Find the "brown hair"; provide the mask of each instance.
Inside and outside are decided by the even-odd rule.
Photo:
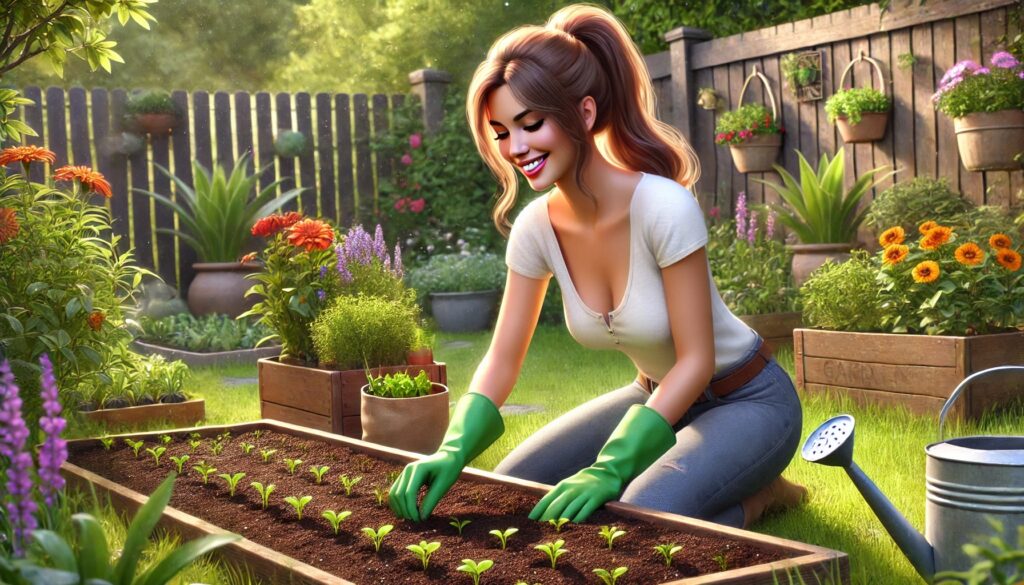
[[[675,128],[656,119],[654,91],[644,61],[622,24],[605,10],[590,5],[574,5],[562,9],[552,15],[544,26],[526,26],[515,29],[499,38],[476,70],[468,91],[467,118],[479,152],[500,183],[498,199],[492,214],[497,229],[506,236],[510,226],[508,216],[516,202],[518,179],[515,167],[503,160],[488,133],[489,126],[485,111],[491,92],[507,84],[515,98],[527,108],[548,115],[579,147],[575,172],[577,182],[586,195],[593,196],[581,177],[583,168],[592,155],[585,123],[577,106],[585,96],[591,96],[596,102],[596,118],[592,130],[601,153],[614,163],[628,168],[668,177],[688,187],[695,183],[700,174],[699,163],[693,149]]]

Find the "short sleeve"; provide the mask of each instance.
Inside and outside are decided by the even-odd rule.
[[[506,250],[506,263],[510,270],[529,278],[540,279],[547,278],[551,273],[543,245],[542,232],[542,220],[546,221],[545,208],[540,206],[546,205],[543,195],[532,202],[519,214],[512,226]]]
[[[707,244],[708,234],[703,214],[696,199],[688,189],[668,179],[657,177],[658,181],[653,181],[644,187],[642,212],[647,241],[659,267],[664,268],[677,262]]]

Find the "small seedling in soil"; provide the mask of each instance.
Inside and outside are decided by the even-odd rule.
[[[183,466],[191,457],[186,454],[179,457],[171,456],[171,460],[173,461],[176,466],[176,470],[177,474],[181,475]]]
[[[198,440],[202,438],[201,434],[197,432],[193,432],[189,434],[189,438],[192,439]]]
[[[124,441],[133,451],[135,458],[138,458],[139,452],[143,445],[144,445],[143,441],[135,441],[129,438],[125,438]]]
[[[449,518],[452,521],[448,523],[452,526],[455,527],[460,537],[462,536],[463,528],[472,522],[471,520],[461,520],[454,516]]]
[[[376,530],[368,527],[363,527],[361,530],[364,535],[372,541],[376,552],[378,552],[385,536],[393,530],[393,525],[387,524],[380,527]]]
[[[240,447],[245,455],[249,455],[254,450],[255,446],[254,444],[242,442]]]
[[[363,473],[368,473],[373,470],[373,459],[364,455],[360,455],[355,458],[354,464],[357,470]],[[389,483],[394,483],[391,479]],[[390,471],[389,476],[390,478]],[[397,478],[397,471],[396,476]]]
[[[425,572],[428,568],[429,560],[432,553],[439,549],[441,546],[441,542],[432,542],[420,541],[419,545],[412,544],[405,547],[421,560]]]
[[[560,532],[563,526],[571,520],[563,517],[564,518],[552,519],[548,520],[548,523],[555,527],[556,532]]]
[[[242,472],[233,474],[219,474],[218,476],[227,482],[229,489],[229,497],[234,497],[238,482],[246,476],[246,474]]]
[[[626,534],[626,532],[614,526],[609,526],[605,525],[600,528],[600,536],[605,539],[609,550],[613,549],[613,543],[615,539]]]
[[[493,535],[499,539],[502,551],[506,549],[508,537],[518,532],[517,528],[512,527],[503,531],[495,530],[491,530],[489,534]]]
[[[253,436],[253,441],[258,441],[261,436],[263,431],[261,430],[256,430],[252,432]]]
[[[350,479],[347,474],[342,474],[338,478],[343,487],[346,497],[351,496],[352,490],[356,484],[358,484],[362,479],[361,475]]]
[[[610,571],[599,568],[592,570],[601,580],[604,585],[616,585],[617,579],[628,571],[628,567],[618,567]]]
[[[219,440],[211,444],[210,448],[213,455],[220,455],[224,448],[224,443]]]
[[[165,435],[159,435],[159,440],[163,445],[167,445],[171,443],[173,439],[170,435],[163,434]]]
[[[100,441],[104,448],[104,449],[109,451],[112,447],[115,439],[108,437],[101,437]]]
[[[269,497],[276,490],[276,485],[272,483],[265,486],[259,482],[252,482],[250,485],[260,494],[262,501],[262,509],[266,510],[269,504]]]
[[[726,554],[723,552],[713,557],[713,559],[719,566],[722,571],[726,571],[728,567],[728,560]]]
[[[202,443],[201,439],[193,438],[189,439],[188,443],[191,451],[195,451],[201,444]]]
[[[560,539],[556,541],[534,546],[535,549],[540,550],[546,554],[551,562],[551,568],[556,568],[557,559],[563,554],[569,551],[563,548],[564,544],[564,540]]]
[[[301,521],[302,516],[302,512],[306,505],[312,500],[312,496],[307,495],[299,498],[292,496],[285,497],[284,501],[292,506],[296,511],[298,519]]]
[[[289,474],[294,475],[296,469],[303,461],[300,459],[289,459],[285,458],[284,462],[289,472]]]
[[[388,485],[392,485],[397,481],[399,474],[400,476],[400,471],[389,471],[386,476]]]
[[[269,463],[270,457],[278,451],[275,449],[265,449],[260,451],[261,456],[264,463]]]
[[[338,535],[341,522],[347,518],[353,513],[350,511],[343,511],[339,513],[332,510],[328,510],[322,513],[322,517],[328,520],[334,530],[334,534]]]
[[[667,544],[661,544],[653,547],[656,551],[662,555],[666,566],[671,566],[673,556],[682,550],[682,547],[674,543],[669,543]]]
[[[490,569],[494,564],[492,560],[482,560],[478,562],[470,559],[463,559],[461,565],[457,567],[457,571],[468,573],[472,578],[475,585],[479,585],[481,574]]]
[[[165,447],[160,446],[153,448],[147,448],[146,451],[148,453],[153,457],[155,461],[155,465],[159,466],[159,462],[160,458],[166,451]]]
[[[310,466],[309,471],[314,475],[317,484],[321,484],[323,477],[329,470],[329,466]]]
[[[389,494],[389,490],[386,490],[379,487],[375,487],[373,491],[377,501],[378,505],[383,506],[385,503],[385,501]]]
[[[198,465],[193,466],[193,469],[199,473],[203,478],[203,483],[205,486],[208,482],[208,476],[217,471],[217,469],[208,465],[207,465],[205,461],[201,461]]]

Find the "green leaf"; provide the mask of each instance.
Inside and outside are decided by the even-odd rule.
[[[78,530],[80,546],[79,554],[80,568],[80,573],[83,579],[100,579],[109,580],[111,571],[110,560],[110,554],[106,538],[101,525],[94,517],[88,514],[80,513],[72,515],[72,520]]]
[[[200,557],[216,549],[241,539],[242,537],[236,534],[221,534],[207,536],[189,542],[177,549],[165,558],[151,570],[145,574],[137,581],[138,585],[163,585],[168,582],[181,571]]]
[[[155,527],[169,501],[174,485],[175,474],[171,473],[149,497],[145,504],[138,511],[128,529],[121,555],[115,568],[112,581],[119,584],[130,583],[135,574],[136,568],[143,549],[151,533]]]
[[[48,530],[36,530],[32,532],[32,538],[42,549],[55,567],[55,568],[74,573],[78,573],[78,566],[73,551],[66,541],[55,532]]]

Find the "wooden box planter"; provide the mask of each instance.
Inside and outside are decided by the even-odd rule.
[[[797,386],[808,392],[825,391],[844,393],[859,403],[905,406],[915,413],[936,416],[956,386],[969,374],[995,366],[1024,363],[1024,331],[963,337],[851,332],[796,329],[794,333],[794,355]],[[986,410],[1024,398],[1024,384],[1018,377],[994,376],[971,384],[950,412],[955,417],[977,418]]]
[[[266,358],[258,360],[258,373],[261,414],[263,418],[272,419],[360,439],[362,432],[360,421],[360,390],[367,382],[367,373],[363,369],[353,370],[330,370],[282,363],[276,358]],[[371,368],[370,372],[375,376],[400,372],[407,372],[414,376],[421,370],[426,371],[430,381],[447,385],[446,364],[435,362],[430,365],[405,365]]]
[[[176,425],[190,425],[195,424],[205,419],[205,399],[194,399],[178,403],[157,403],[148,405],[111,409],[103,409],[79,412],[84,418],[90,421],[103,423],[107,425],[132,425],[152,421],[164,420]]]
[[[782,347],[792,347],[793,341],[793,330],[802,326],[802,312],[787,312],[783,313],[773,313],[754,315],[743,315],[738,317],[757,332],[768,344],[773,352]]]
[[[528,521],[526,511],[550,486],[467,468],[433,517],[420,524],[397,520],[386,507],[379,506],[369,490],[416,457],[409,453],[285,423],[263,420],[243,424],[120,435],[112,451],[103,450],[97,439],[69,440],[70,459],[62,468],[69,485],[80,488],[93,486],[122,512],[132,513],[146,501],[148,493],[174,468],[169,456],[188,452],[187,433],[197,432],[207,439],[229,430],[232,437],[220,456],[203,455],[212,465],[227,471],[249,471],[245,481],[277,482],[268,511],[261,511],[260,495],[248,487],[230,497],[224,482],[212,477],[207,486],[194,471],[177,479],[171,501],[159,525],[189,540],[209,534],[236,533],[246,537],[215,551],[224,561],[248,568],[260,578],[273,583],[351,585],[361,583],[466,583],[470,577],[455,570],[461,558],[492,559],[496,566],[483,576],[483,583],[511,583],[520,578],[549,583],[594,583],[593,566],[630,566],[630,583],[715,584],[767,584],[796,582],[798,571],[804,582],[849,583],[848,556],[837,551],[619,503],[610,503],[586,524],[566,526],[559,534],[548,524]],[[243,441],[276,447],[280,458],[305,452],[307,463],[332,463],[331,478],[358,464],[365,480],[346,498],[336,480],[318,485],[309,477],[289,476],[282,463],[262,464],[258,455],[246,456],[237,446]],[[174,436],[159,467],[149,458],[135,459],[120,438],[129,437],[152,444],[164,432]],[[421,540],[443,542],[426,573],[404,547]],[[532,545],[564,537],[568,551],[555,570]],[[652,540],[685,544],[671,568],[665,567],[649,545]],[[628,532],[615,543],[615,552],[607,551],[596,532],[600,524],[614,524]],[[377,553],[360,530],[361,526],[395,525]],[[326,508],[354,510],[337,537],[321,515]],[[520,528],[505,550],[499,550],[488,531],[495,526]],[[313,497],[300,522],[283,498],[300,492]],[[449,524],[448,512],[474,521],[460,537]],[[734,554],[729,570],[720,571],[712,558],[716,551]]]
[[[177,348],[159,345],[152,343],[134,340],[130,346],[133,351],[146,355],[161,355],[168,361],[179,360],[184,362],[191,367],[199,367],[241,364],[243,365],[254,364],[260,359],[274,357],[280,354],[281,346],[276,346],[216,352],[195,352]]]

